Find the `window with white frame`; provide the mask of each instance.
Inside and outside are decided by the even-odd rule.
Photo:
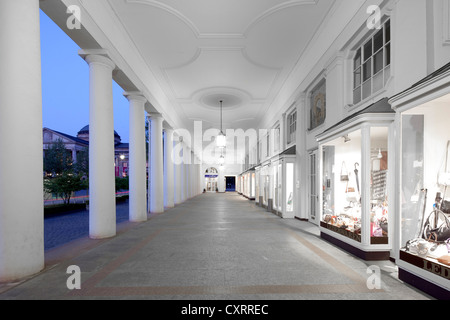
[[[277,125],[274,130],[274,152],[279,152],[280,150],[280,125]]]
[[[387,20],[379,30],[367,40],[357,49],[353,62],[353,104],[357,104],[385,87],[387,82],[390,77],[391,55],[391,41],[390,20]]]
[[[296,136],[295,138],[297,126],[297,112],[298,111],[294,110],[287,116],[287,143],[288,145],[294,142],[295,142]]]
[[[258,161],[261,162],[263,158],[262,149],[262,141],[260,140],[258,144]]]

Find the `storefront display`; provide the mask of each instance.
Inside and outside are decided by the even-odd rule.
[[[262,207],[267,209],[269,205],[269,202],[272,203],[270,196],[270,169],[268,163],[262,165],[255,168],[255,198],[256,204]]]
[[[389,196],[393,189],[390,179],[393,167],[390,149],[393,148],[392,134],[393,130],[394,114],[386,100],[386,98],[341,122],[318,136],[321,169],[320,171],[322,184],[321,193],[322,204],[320,225],[322,238],[334,243],[342,247],[365,260],[384,260],[390,258],[391,242],[389,222],[392,218],[388,212],[391,205]]]
[[[269,170],[271,174],[272,183],[270,185],[273,202],[272,212],[283,218],[294,218],[294,204],[295,200],[294,193],[294,182],[295,172],[294,170],[296,157],[295,154],[295,146],[278,155],[271,159]]]
[[[258,166],[256,167],[255,168],[255,204],[259,206],[261,206],[262,202],[261,187],[261,168],[262,167]]]
[[[250,200],[255,200],[255,169],[250,169],[244,173],[240,176],[241,182],[241,187],[242,189],[241,194],[245,197]]]
[[[399,278],[438,298],[450,298],[450,212],[449,208],[450,200],[450,127],[448,122],[450,107],[450,71],[441,70],[391,100],[397,112],[397,130],[399,134],[399,159],[401,170],[397,177],[399,188],[399,198],[398,205],[400,214],[398,221],[401,230],[397,247],[399,253],[397,263],[399,267]]]

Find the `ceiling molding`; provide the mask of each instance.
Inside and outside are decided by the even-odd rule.
[[[291,0],[293,1],[288,1],[275,6],[267,10],[263,13],[250,22],[243,33],[243,37],[246,38],[253,27],[261,21],[274,14],[278,12],[295,6],[310,5],[317,5],[317,4],[319,0]]]
[[[126,0],[124,1],[128,4],[139,4],[146,5],[158,8],[163,10],[175,16],[186,24],[192,31],[196,36],[198,39],[200,36],[200,32],[194,23],[184,15],[183,14],[172,7],[155,0]]]

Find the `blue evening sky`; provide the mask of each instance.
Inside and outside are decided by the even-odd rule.
[[[86,62],[78,55],[79,47],[50,19],[41,10],[41,35],[42,69],[43,115],[43,126],[53,130],[76,136],[79,130],[89,123],[89,68]],[[129,142],[129,105],[127,100],[123,95],[123,90],[113,80],[114,124],[115,129],[121,137],[123,142]]]

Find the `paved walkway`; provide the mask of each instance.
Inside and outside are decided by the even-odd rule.
[[[46,252],[47,267],[43,272],[21,283],[0,287],[0,299],[119,299],[204,300],[249,300],[360,299],[398,299],[419,300],[431,298],[398,280],[395,265],[390,262],[367,263],[358,259],[320,239],[317,227],[309,223],[295,220],[283,220],[234,194],[203,194],[163,214],[151,217],[149,221],[140,224],[124,223],[119,224],[118,235],[112,239],[100,240],[80,239]],[[369,290],[366,284],[368,266],[375,264],[382,269],[380,290]],[[80,266],[81,274],[81,290],[68,290],[66,283],[68,278],[67,268],[72,265]]]
[[[56,214],[51,216],[45,217],[44,222],[44,246],[45,250],[48,250],[89,235],[89,211],[85,210],[81,210],[76,212]],[[129,206],[128,201],[116,205],[116,223],[118,224],[128,220],[129,218]]]

